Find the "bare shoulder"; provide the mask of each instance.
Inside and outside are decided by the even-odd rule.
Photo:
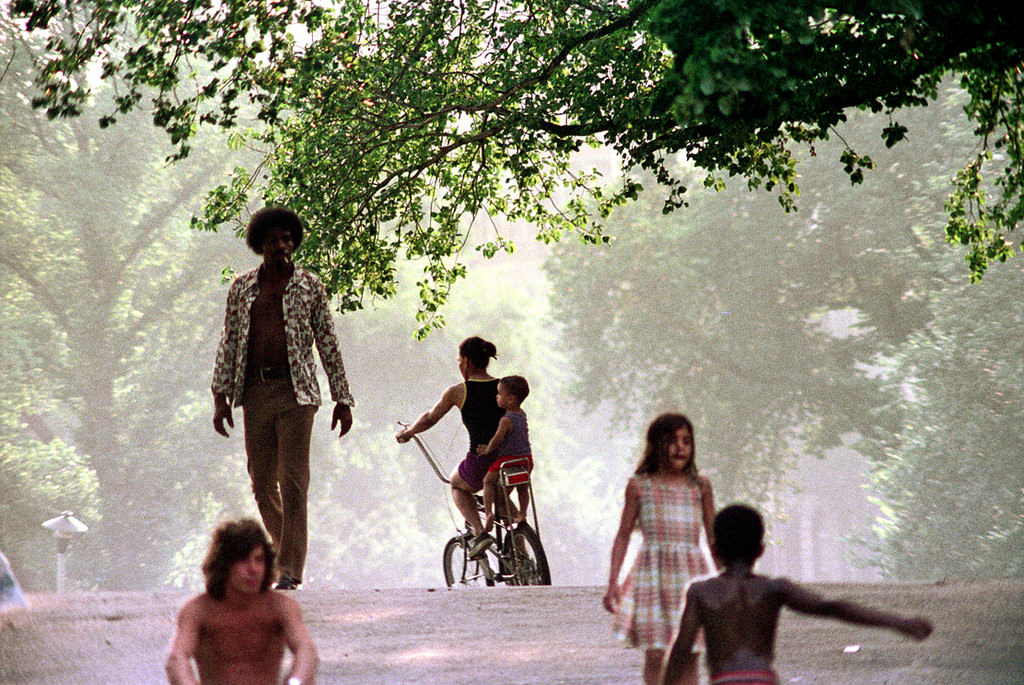
[[[629,478],[626,485],[625,491],[627,498],[632,497],[638,497],[640,492],[640,484],[637,476],[634,475]]]
[[[771,578],[764,578],[765,581],[772,590],[782,593],[788,593],[796,589],[801,589],[798,584],[786,577],[775,577]]]
[[[301,608],[298,602],[286,593],[268,589],[267,593],[269,606],[280,616],[301,616]]]
[[[723,580],[718,577],[714,577],[691,583],[688,588],[687,593],[689,597],[699,599],[716,593]]]
[[[179,613],[184,614],[186,613],[195,615],[207,612],[213,600],[208,594],[202,593],[192,597],[181,606]]]
[[[702,493],[710,493],[712,490],[712,486],[710,478],[699,473],[696,477],[696,482],[699,488]]]
[[[690,587],[692,593],[687,596],[702,606],[723,607],[735,603],[739,597],[743,597],[742,603],[760,607],[777,607],[784,601],[784,597],[773,579],[755,574],[740,578],[723,575],[693,583]]]
[[[182,605],[177,614],[177,622],[182,626],[195,626],[197,627],[206,622],[214,609],[214,603],[211,597],[204,593],[192,597]]]
[[[721,575],[695,582],[689,585],[686,595],[686,601],[694,606],[697,610],[702,612],[711,608],[720,607],[726,602],[732,592],[728,582]]]
[[[783,603],[795,609],[805,611],[826,601],[815,592],[785,577],[767,579],[770,591]]]
[[[442,400],[448,402],[453,405],[457,405],[461,404],[465,396],[465,384],[461,382],[452,385],[447,388],[442,395]]]
[[[284,593],[272,590],[268,592],[271,607],[271,611],[275,621],[279,622],[287,634],[293,638],[304,635],[308,636],[308,631],[303,621],[301,606],[296,600]]]

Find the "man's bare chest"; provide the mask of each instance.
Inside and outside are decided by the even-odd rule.
[[[284,632],[283,623],[277,615],[269,611],[257,611],[237,612],[229,610],[221,610],[207,616],[200,629],[200,645],[209,656],[224,661],[249,660],[260,655],[277,652],[284,647]]]

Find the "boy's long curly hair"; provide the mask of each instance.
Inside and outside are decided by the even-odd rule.
[[[266,570],[260,588],[261,593],[268,589],[276,573],[275,564],[276,556],[272,545],[260,524],[251,518],[222,522],[214,531],[211,542],[202,566],[207,594],[219,600],[225,597],[231,567],[235,562],[247,558],[256,547],[263,546],[266,562]]]

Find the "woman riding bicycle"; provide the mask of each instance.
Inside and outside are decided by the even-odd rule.
[[[474,494],[483,488],[483,480],[494,457],[478,455],[475,446],[487,443],[494,434],[505,411],[499,407],[496,400],[498,379],[488,374],[486,370],[491,358],[496,358],[496,348],[492,343],[475,336],[466,339],[459,346],[458,367],[464,381],[447,388],[433,408],[421,415],[412,425],[396,434],[398,443],[405,443],[414,435],[433,427],[453,406],[460,409],[463,423],[469,434],[469,444],[467,454],[450,476],[453,502],[471,527],[475,540],[480,540],[484,531]]]

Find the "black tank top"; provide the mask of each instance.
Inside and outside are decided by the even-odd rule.
[[[465,380],[466,395],[461,408],[462,420],[469,434],[470,445],[469,450],[475,453],[476,446],[488,443],[493,436],[500,420],[505,412],[497,405],[496,401],[498,378],[487,380]]]

